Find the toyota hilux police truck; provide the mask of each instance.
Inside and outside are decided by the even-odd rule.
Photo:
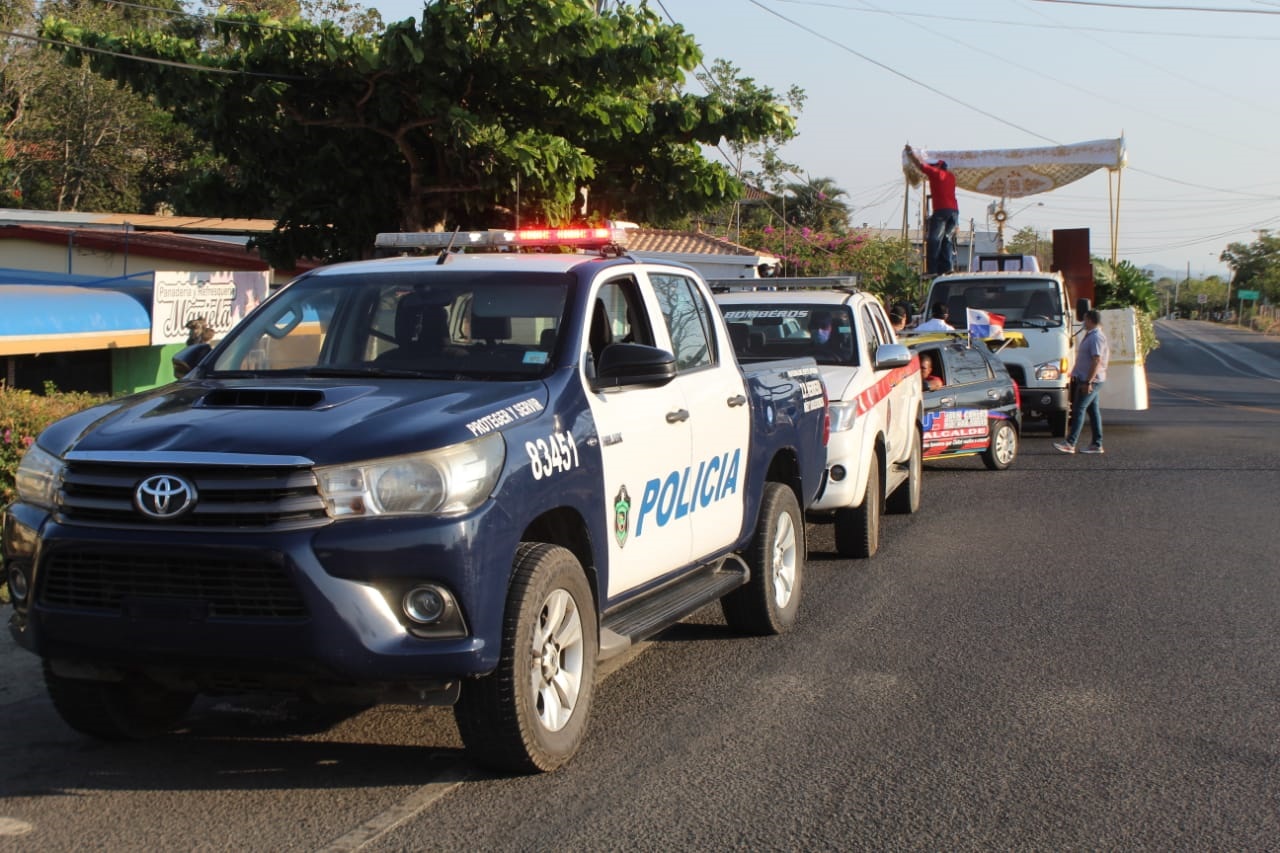
[[[868,558],[879,549],[882,511],[914,513],[921,502],[922,454],[921,420],[923,405],[918,361],[898,340],[879,300],[846,280],[797,278],[713,282],[739,359],[746,363],[784,357],[807,356],[816,358],[831,399],[831,434],[822,489],[809,514],[816,520],[832,522],[837,551],[843,556]]]
[[[330,266],[304,274],[267,300],[213,348],[200,344],[179,354],[180,381],[69,416],[45,430],[21,462],[17,501],[3,513],[3,553],[15,605],[9,626],[19,644],[43,657],[46,684],[57,711],[74,729],[111,740],[144,737],[175,725],[199,693],[291,690],[319,699],[453,704],[464,743],[482,763],[515,771],[550,770],[571,758],[585,733],[597,662],[718,599],[732,628],[762,634],[783,632],[797,619],[806,549],[803,513],[821,487],[827,417],[825,394],[812,358],[782,360],[741,370],[706,284],[691,269],[618,257],[511,252],[390,258]],[[519,244],[522,234],[480,232],[455,238],[459,245]],[[405,246],[437,235],[392,235]],[[534,234],[536,242],[563,242],[563,235]]]

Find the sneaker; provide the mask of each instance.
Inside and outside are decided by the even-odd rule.
[[[1096,444],[1092,444],[1080,451],[1081,453],[1092,454],[1104,454],[1105,452],[1103,446]]]
[[[1061,442],[1053,444],[1054,448],[1062,453],[1073,454],[1077,452],[1075,445],[1065,442]]]

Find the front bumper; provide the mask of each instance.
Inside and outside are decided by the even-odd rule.
[[[1069,392],[1068,388],[1064,386],[1052,387],[1034,387],[1020,386],[1019,391],[1021,398],[1021,408],[1024,415],[1033,418],[1043,417],[1051,413],[1069,411],[1070,407]]]
[[[6,563],[25,566],[31,584],[26,602],[16,604],[9,628],[19,644],[54,663],[161,674],[207,689],[224,681],[297,689],[320,685],[430,685],[491,672],[499,660],[502,615],[514,546],[492,531],[511,528],[493,501],[463,519],[377,518],[335,522],[316,528],[290,531],[172,530],[159,526],[112,528],[64,524],[37,507],[17,503],[5,510],[1,543]],[[454,594],[467,629],[465,636],[429,640],[412,634],[399,605],[404,592],[417,583],[437,583]]]

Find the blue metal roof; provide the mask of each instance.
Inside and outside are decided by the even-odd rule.
[[[0,337],[13,337],[150,330],[150,314],[137,297],[121,291],[63,284],[9,284],[0,279]]]

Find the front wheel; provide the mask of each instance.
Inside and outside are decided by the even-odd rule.
[[[593,692],[598,646],[596,609],[590,587],[577,559],[565,548],[541,543],[521,543],[514,561],[514,572],[504,618],[501,655],[497,670],[486,677],[465,683],[454,713],[463,741],[471,755],[482,764],[504,772],[532,773],[554,770],[573,757],[583,739]]]
[[[194,700],[196,694],[172,690],[140,676],[130,676],[121,681],[109,682],[81,680],[58,675],[46,660],[43,669],[46,686],[55,709],[61,718],[72,728],[84,734],[108,741],[144,740],[164,734],[183,719]]]
[[[750,546],[743,555],[751,571],[750,581],[721,599],[721,606],[727,623],[736,631],[759,635],[781,634],[795,624],[798,614],[806,549],[804,520],[794,492],[781,483],[766,483],[755,534]]]
[[[886,507],[889,512],[897,514],[912,514],[919,510],[921,499],[922,467],[922,437],[919,429],[913,429],[913,444],[908,462],[908,478],[887,498]]]
[[[836,511],[834,533],[837,552],[841,557],[870,558],[878,551],[880,532],[881,511],[884,499],[881,490],[880,481],[879,460],[877,456],[871,458],[865,492],[860,506],[843,508]]]
[[[1013,463],[1016,457],[1018,446],[1018,433],[1012,424],[1007,421],[997,421],[992,430],[988,447],[982,454],[983,461],[987,468],[994,470],[1005,470]]]

